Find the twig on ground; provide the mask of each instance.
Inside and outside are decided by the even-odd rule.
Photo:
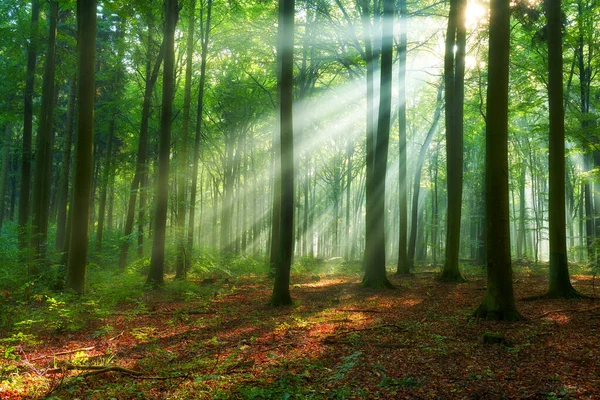
[[[109,372],[118,372],[131,377],[138,379],[165,380],[172,379],[180,379],[189,377],[189,374],[182,374],[165,377],[157,376],[146,376],[141,372],[122,367],[115,365],[75,365],[67,363],[60,366],[60,367],[47,370],[46,373],[57,373],[69,371],[88,371],[82,376],[87,376],[96,375]]]
[[[539,314],[539,315],[532,318],[533,319],[539,319],[551,314],[568,312],[572,312],[576,313],[593,311],[597,309],[600,309],[600,306],[596,306],[591,308],[583,309],[565,309],[553,310]]]
[[[369,309],[339,309],[336,311],[343,312],[351,312],[372,313],[384,313],[385,311]]]
[[[30,361],[34,361],[46,358],[48,358],[71,354],[84,351],[90,351],[94,349],[95,349],[95,345],[90,347],[80,348],[72,350],[65,351],[52,354],[44,355],[33,359]]]

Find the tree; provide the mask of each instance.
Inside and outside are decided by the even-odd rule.
[[[151,104],[153,89],[158,78],[160,69],[164,56],[164,40],[160,49],[153,67],[151,65],[152,49],[152,22],[148,23],[148,45],[146,65],[146,73],[139,138],[135,173],[131,184],[126,217],[124,234],[125,238],[120,249],[119,267],[123,270],[127,262],[127,256],[134,224],[136,196],[139,188],[140,190],[140,217],[143,217],[143,208],[142,193],[145,189],[147,170],[148,135]],[[151,16],[148,16],[148,21],[152,20]],[[143,218],[140,218],[140,223],[143,223]]]
[[[406,137],[407,124],[406,113],[406,65],[407,43],[407,32],[408,28],[406,0],[399,0],[400,28],[400,41],[397,47],[398,59],[398,118],[399,140],[399,174],[398,178],[399,186],[399,237],[397,274],[402,275],[410,274],[410,267],[407,255],[407,224],[408,220],[407,203],[407,170]]]
[[[459,257],[463,176],[463,127],[464,79],[466,44],[465,20],[466,0],[451,0],[446,40],[444,63],[445,95],[446,146],[447,158],[447,185],[448,201],[446,247],[446,254],[444,266],[440,279],[444,281],[463,282],[464,280],[459,270]]]
[[[201,19],[200,23],[202,27],[201,40],[201,59],[200,76],[196,122],[196,127],[194,143],[194,151],[190,200],[189,222],[188,229],[188,246],[191,251],[193,245],[194,226],[198,180],[198,175],[200,151],[200,146],[202,135],[202,120],[204,109],[204,95],[206,79],[206,63],[208,55],[208,43],[210,35],[212,6],[212,0],[208,0],[206,8],[206,23]]]
[[[18,236],[21,261],[28,261],[28,257],[23,254],[27,252],[28,244],[28,227],[30,208],[31,164],[33,105],[33,99],[35,79],[35,73],[37,57],[38,33],[38,22],[40,9],[39,0],[32,0],[31,7],[31,31],[27,51],[27,62],[26,79],[24,95],[24,111],[23,134],[20,192],[19,205],[19,231]]]
[[[549,289],[546,296],[550,298],[565,298],[582,297],[572,286],[569,277],[566,238],[565,175],[565,135],[563,97],[563,74],[562,67],[563,63],[562,50],[561,19],[561,0],[545,0],[548,38],[548,91],[549,113],[549,162],[548,166],[549,180],[549,197],[548,195],[550,261],[549,266]]]
[[[92,185],[93,163],[94,121],[95,80],[96,32],[96,0],[77,0],[78,63],[78,95],[77,142],[75,156],[75,171],[71,217],[70,243],[68,255],[66,288],[74,291],[78,294],[84,294],[88,247],[90,203]]]
[[[174,49],[175,31],[178,18],[178,0],[165,0],[165,17],[163,85],[162,102],[162,110],[160,128],[158,183],[156,191],[156,204],[154,224],[154,232],[151,262],[147,280],[147,284],[155,286],[164,284],[164,263],[168,198],[170,149],[173,103],[175,53]]]
[[[186,254],[185,217],[187,209],[186,200],[186,193],[188,166],[188,149],[191,99],[192,73],[192,68],[194,49],[194,37],[195,17],[196,0],[189,1],[189,13],[187,39],[185,80],[184,90],[183,118],[181,143],[177,173],[178,177],[177,224],[178,245],[176,265],[176,279],[184,279],[189,260]]]
[[[491,320],[517,321],[523,318],[516,309],[513,291],[510,245],[510,224],[508,189],[508,102],[510,23],[510,7],[509,0],[492,0],[491,5],[489,36],[488,82],[486,112],[486,138],[485,187],[487,262],[487,287],[483,302],[474,313],[475,317]]]
[[[32,245],[33,257],[31,270],[34,274],[38,272],[40,267],[46,264],[48,224],[49,217],[52,149],[54,103],[55,91],[54,85],[55,81],[55,71],[56,41],[58,10],[58,1],[49,1],[49,27],[48,44],[44,69],[40,118],[37,136],[36,163],[32,202]]]
[[[281,186],[279,210],[280,214],[280,221],[278,251],[278,256],[275,268],[274,286],[270,304],[274,306],[291,305],[292,301],[289,290],[291,262],[292,262],[294,238],[294,159],[293,136],[293,116],[292,112],[293,96],[293,61],[295,0],[279,0],[279,22],[278,48],[279,68],[280,132],[280,177],[279,182]]]
[[[415,168],[413,183],[413,196],[411,212],[411,224],[408,248],[407,262],[412,267],[414,264],[416,250],[417,236],[417,230],[419,218],[419,201],[422,169],[424,164],[429,146],[437,129],[438,123],[441,113],[443,103],[442,101],[443,87],[441,84],[438,88],[436,106],[431,124],[426,136],[425,140],[419,152]]]
[[[367,240],[364,257],[365,273],[362,283],[364,287],[385,288],[394,288],[393,284],[387,279],[386,272],[384,216],[385,212],[385,186],[389,137],[391,117],[392,52],[393,38],[393,24],[394,4],[393,0],[384,0],[382,34],[380,99],[379,106],[378,122],[373,161],[373,174],[371,184],[367,191],[372,193],[372,200],[367,206],[366,214],[367,224]],[[368,141],[373,140],[369,136]]]

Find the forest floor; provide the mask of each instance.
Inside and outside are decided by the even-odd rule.
[[[408,277],[390,276],[399,289],[378,291],[360,288],[360,274],[328,275],[294,275],[292,292],[295,306],[275,309],[267,306],[271,291],[271,280],[263,276],[251,276],[192,280],[174,290],[146,292],[139,298],[119,301],[110,309],[95,313],[89,310],[102,308],[89,298],[78,306],[88,311],[72,315],[61,301],[49,298],[33,299],[64,322],[55,326],[49,323],[17,334],[4,331],[0,359],[0,398],[171,399],[305,399],[389,399],[394,398],[429,399],[513,399],[600,398],[600,307],[593,299],[516,301],[526,322],[502,323],[470,319],[471,314],[481,301],[486,287],[484,274],[468,274],[465,284],[438,283],[433,270]],[[516,299],[543,293],[548,282],[541,270],[521,269],[514,278]],[[596,292],[592,276],[576,275],[572,277],[575,288],[591,297]],[[499,344],[483,344],[485,334],[498,337]]]

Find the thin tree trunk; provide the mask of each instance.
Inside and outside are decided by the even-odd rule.
[[[19,229],[18,233],[19,257],[22,264],[29,265],[29,234],[30,195],[31,181],[31,173],[33,118],[33,101],[38,40],[38,22],[40,10],[39,0],[32,0],[31,5],[31,30],[27,53],[27,60],[26,79],[24,95],[24,111],[23,134],[22,157],[19,208]]]
[[[151,36],[152,26],[149,26],[147,62],[146,63],[146,73],[145,88],[142,109],[141,123],[135,174],[130,189],[125,225],[124,240],[121,246],[120,253],[119,266],[122,271],[125,267],[127,262],[127,255],[130,244],[133,239],[132,235],[134,222],[136,197],[138,189],[145,191],[145,180],[147,180],[147,167],[146,163],[148,146],[148,126],[152,93],[159,73],[160,67],[164,57],[164,41],[162,45],[153,68],[150,63],[150,57],[152,37]],[[140,211],[143,207],[141,200],[141,192],[140,194]]]
[[[186,203],[186,183],[188,175],[188,151],[189,133],[190,115],[192,72],[193,64],[195,17],[196,0],[191,0],[189,3],[190,13],[188,25],[187,41],[186,67],[185,78],[182,129],[181,148],[177,165],[178,191],[177,203],[178,207],[177,214],[177,240],[176,279],[184,279],[189,264],[189,260],[186,251],[185,218],[186,210],[188,207]]]
[[[32,205],[32,243],[33,259],[32,272],[37,273],[40,267],[45,266],[46,263],[50,192],[52,153],[53,121],[54,100],[56,39],[57,29],[58,1],[49,1],[49,33],[43,81],[41,113],[37,138],[36,165]]]
[[[442,98],[443,90],[443,86],[439,85],[436,102],[436,107],[431,125],[429,129],[424,142],[421,147],[415,168],[413,183],[412,203],[411,214],[411,224],[408,249],[408,258],[409,270],[413,270],[414,266],[417,240],[419,213],[419,201],[422,167],[424,163],[429,146],[436,131],[439,119],[441,114],[443,103]]]
[[[76,78],[70,80],[69,98],[65,134],[65,138],[63,144],[61,172],[60,175],[58,191],[57,222],[57,227],[56,248],[63,251],[67,238],[66,234],[67,216],[67,205],[69,197],[69,178],[71,162],[71,154],[73,130],[75,119],[75,106],[77,89],[76,86]]]

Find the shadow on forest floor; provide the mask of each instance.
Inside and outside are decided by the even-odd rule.
[[[565,398],[594,398],[600,387],[600,346],[597,336],[600,324],[594,300],[543,300],[532,302],[516,301],[520,311],[529,320],[517,323],[496,323],[468,318],[484,296],[485,276],[471,273],[466,284],[438,283],[431,272],[405,277],[390,277],[400,290],[375,291],[359,287],[360,275],[293,275],[292,295],[296,305],[277,309],[267,307],[272,281],[263,277],[245,277],[193,282],[204,290],[185,294],[172,291],[149,292],[139,301],[144,304],[124,303],[104,318],[91,320],[73,333],[50,328],[36,333],[36,341],[13,341],[0,360],[0,398],[143,398],[148,399],[313,398],[423,398],[459,398],[482,399],[515,398],[540,399]],[[545,291],[547,280],[543,275],[531,271],[515,274],[515,294],[518,299]],[[573,277],[574,287],[591,296],[595,286],[592,277],[580,275]],[[483,344],[484,334],[502,336],[504,344]]]

